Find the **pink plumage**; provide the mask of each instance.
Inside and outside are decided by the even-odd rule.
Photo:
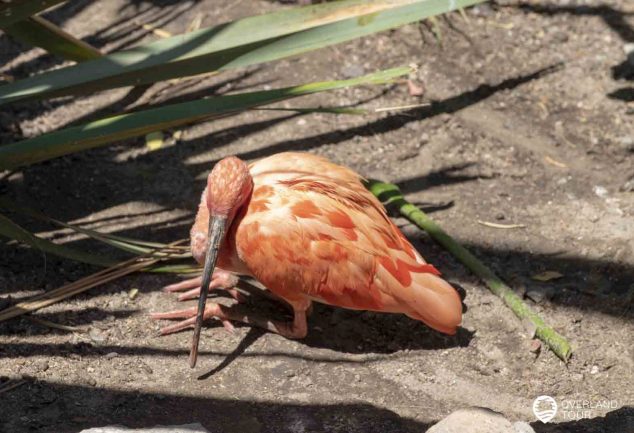
[[[260,281],[272,293],[292,306],[295,317],[292,324],[236,315],[229,307],[212,305],[204,317],[215,317],[223,321],[240,320],[258,325],[292,338],[302,338],[307,332],[306,313],[312,301],[348,308],[405,314],[445,333],[453,334],[461,321],[461,301],[456,291],[439,276],[439,272],[426,262],[391,221],[379,201],[363,186],[359,174],[315,155],[289,152],[267,157],[247,166],[234,156],[219,162],[210,175],[191,234],[193,256],[201,263],[205,261],[211,215],[218,214],[228,219],[225,235],[218,253],[216,274],[223,278],[225,272],[250,275]],[[155,315],[161,318],[188,317],[182,312]],[[192,319],[168,328],[169,332],[191,325]],[[224,285],[235,284],[235,280],[225,278]],[[184,288],[182,282],[176,289]]]

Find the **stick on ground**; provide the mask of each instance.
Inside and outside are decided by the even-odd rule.
[[[451,253],[462,263],[476,275],[481,278],[491,292],[501,298],[504,302],[515,314],[519,318],[531,322],[536,328],[535,335],[541,340],[561,359],[566,363],[570,357],[572,350],[567,340],[544,322],[542,318],[528,307],[519,296],[486,266],[465,248],[457,242],[423,212],[405,199],[401,191],[396,185],[374,180],[369,180],[366,186],[377,198],[387,205],[395,206],[404,217],[425,231],[436,241]]]

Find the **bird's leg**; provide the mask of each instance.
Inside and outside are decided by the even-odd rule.
[[[209,289],[215,289],[219,288],[223,289],[238,302],[245,302],[245,296],[234,288],[239,283],[239,278],[235,275],[227,271],[216,269],[213,274]],[[177,299],[181,301],[193,299],[200,295],[202,280],[202,276],[198,276],[181,282],[169,285],[164,287],[163,290],[167,292],[180,292],[186,290],[186,292],[179,295]]]
[[[311,302],[307,300],[304,301],[290,303],[293,309],[294,317],[293,322],[274,321],[263,317],[254,313],[248,313],[238,310],[232,306],[227,306],[215,303],[208,303],[204,312],[204,319],[215,318],[222,321],[223,323],[231,321],[239,322],[262,328],[271,332],[279,334],[290,339],[300,339],[305,337],[307,333],[306,311],[311,307]],[[185,319],[178,323],[161,329],[161,334],[164,335],[170,334],[193,326],[196,320],[197,306],[192,308],[164,313],[158,313],[152,314],[152,318],[157,319]]]

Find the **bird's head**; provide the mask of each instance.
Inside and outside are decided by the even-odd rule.
[[[210,216],[226,217],[230,222],[239,208],[243,205],[250,195],[253,187],[253,181],[245,162],[236,157],[227,157],[218,162],[214,167],[208,177],[207,182],[207,204]]]
[[[207,179],[207,194],[206,201],[209,212],[209,221],[205,260],[199,302],[198,311],[190,355],[190,366],[194,368],[197,358],[198,346],[204,311],[210,283],[221,246],[228,228],[231,224],[237,212],[247,201],[253,189],[253,180],[249,172],[247,164],[243,161],[236,157],[227,157],[218,162],[212,170]]]

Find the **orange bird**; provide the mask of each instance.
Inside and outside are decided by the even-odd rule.
[[[364,187],[358,174],[316,155],[289,152],[267,157],[249,165],[235,157],[227,157],[217,163],[209,175],[191,234],[191,248],[194,258],[205,267],[202,276],[166,287],[167,291],[191,290],[180,296],[180,301],[200,295],[198,307],[153,315],[155,319],[186,319],[161,331],[166,334],[195,325],[189,366],[195,366],[201,325],[205,318],[218,318],[230,330],[232,321],[249,323],[290,338],[304,338],[307,333],[307,313],[313,301],[346,308],[404,314],[446,334],[454,334],[461,321],[461,301],[455,289],[440,277],[436,268],[425,261],[388,217],[381,203]],[[237,311],[229,306],[206,302],[209,289],[226,288],[236,299],[240,295],[234,288],[238,281],[237,275],[248,275],[258,280],[274,295],[290,305],[295,316],[292,322],[275,321]]]

